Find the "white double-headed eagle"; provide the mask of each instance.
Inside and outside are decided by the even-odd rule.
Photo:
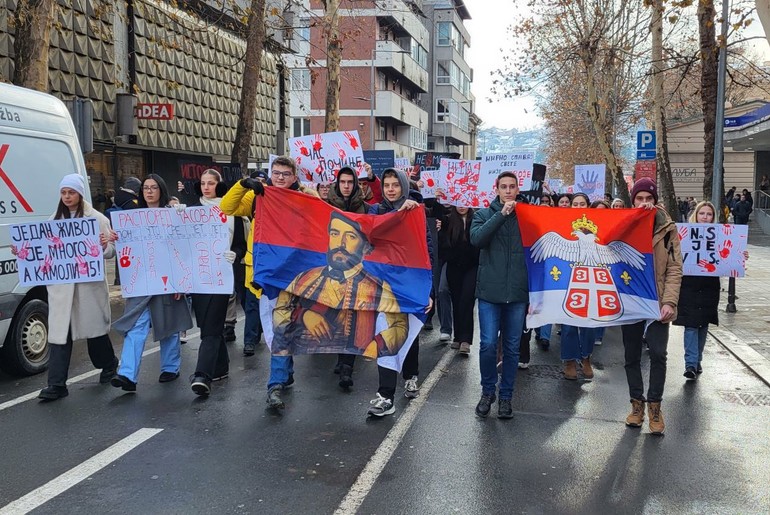
[[[571,234],[575,236],[577,240],[569,240],[552,231],[545,234],[534,243],[530,250],[533,261],[538,262],[554,257],[567,261],[588,266],[604,266],[619,263],[625,263],[636,269],[642,270],[645,265],[644,256],[632,246],[622,241],[613,241],[605,245],[599,244],[596,234],[598,229],[584,214],[582,218],[572,223],[573,230]]]

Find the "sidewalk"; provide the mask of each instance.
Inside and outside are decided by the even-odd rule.
[[[724,310],[727,303],[727,290],[728,280],[724,279],[719,314],[720,326],[710,326],[709,334],[723,345],[766,383],[770,386],[770,236],[763,234],[753,222],[750,227],[748,251],[750,255],[746,277],[736,279],[737,313],[728,313]]]

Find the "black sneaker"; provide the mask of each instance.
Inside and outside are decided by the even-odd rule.
[[[511,399],[500,399],[498,406],[498,418],[503,419],[508,419],[513,418],[512,402]]]
[[[256,344],[252,343],[245,343],[244,346],[243,351],[243,355],[247,357],[252,356],[255,354],[256,346]]]
[[[124,391],[129,392],[136,392],[136,383],[132,381],[126,377],[121,375],[115,375],[110,382],[111,385],[116,388],[120,388]]]
[[[225,325],[224,333],[223,333],[225,341],[226,342],[228,343],[236,341],[235,326],[233,325]]]
[[[68,390],[66,386],[47,386],[46,388],[42,389],[37,398],[47,401],[57,400],[64,397],[68,396]]]
[[[546,339],[539,339],[538,342],[537,342],[542,350],[545,351],[549,350],[550,345],[550,341]]]
[[[340,366],[340,370],[339,374],[340,376],[338,385],[342,388],[346,390],[353,386],[353,382],[352,377],[353,367],[344,364]]]
[[[482,418],[486,418],[488,416],[491,409],[491,405],[495,402],[496,398],[495,393],[490,395],[482,395],[481,398],[476,407],[475,410],[476,415]]]
[[[293,386],[295,382],[293,374],[290,374],[286,383],[282,384],[283,388],[289,388]]]
[[[206,377],[202,375],[193,375],[191,378],[191,388],[193,392],[197,395],[202,396],[209,396],[211,389],[210,390],[211,380]]]
[[[103,369],[100,374],[99,379],[100,384],[107,384],[111,383],[111,380],[116,376],[118,367],[120,362],[116,356],[112,365]]]
[[[270,408],[278,410],[279,409],[284,409],[285,405],[281,397],[281,392],[283,388],[280,384],[269,389],[266,402]]]
[[[696,374],[702,374],[703,372],[703,370],[701,365],[700,362],[697,366],[696,370]]]
[[[159,382],[162,383],[172,382],[181,376],[178,372],[171,372],[165,371],[167,372],[162,372],[159,377]]]
[[[687,367],[683,375],[687,380],[693,380],[697,379],[697,372],[695,367]]]
[[[229,371],[225,371],[220,373],[215,373],[211,380],[212,382],[219,381],[226,379],[229,375]]]

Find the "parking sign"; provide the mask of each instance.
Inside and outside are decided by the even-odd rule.
[[[656,149],[656,135],[655,131],[637,131],[637,150],[645,150],[654,152]]]

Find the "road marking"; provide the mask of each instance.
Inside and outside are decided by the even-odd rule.
[[[368,462],[334,513],[336,515],[352,515],[356,513],[406,434],[411,427],[419,412],[427,401],[431,392],[457,353],[454,349],[448,349],[433,369],[422,385],[419,397],[411,401],[400,418],[388,433]]]
[[[24,514],[33,510],[61,494],[89,477],[162,431],[164,429],[148,428],[142,428],[127,437],[40,487],[0,509],[0,515]]]

